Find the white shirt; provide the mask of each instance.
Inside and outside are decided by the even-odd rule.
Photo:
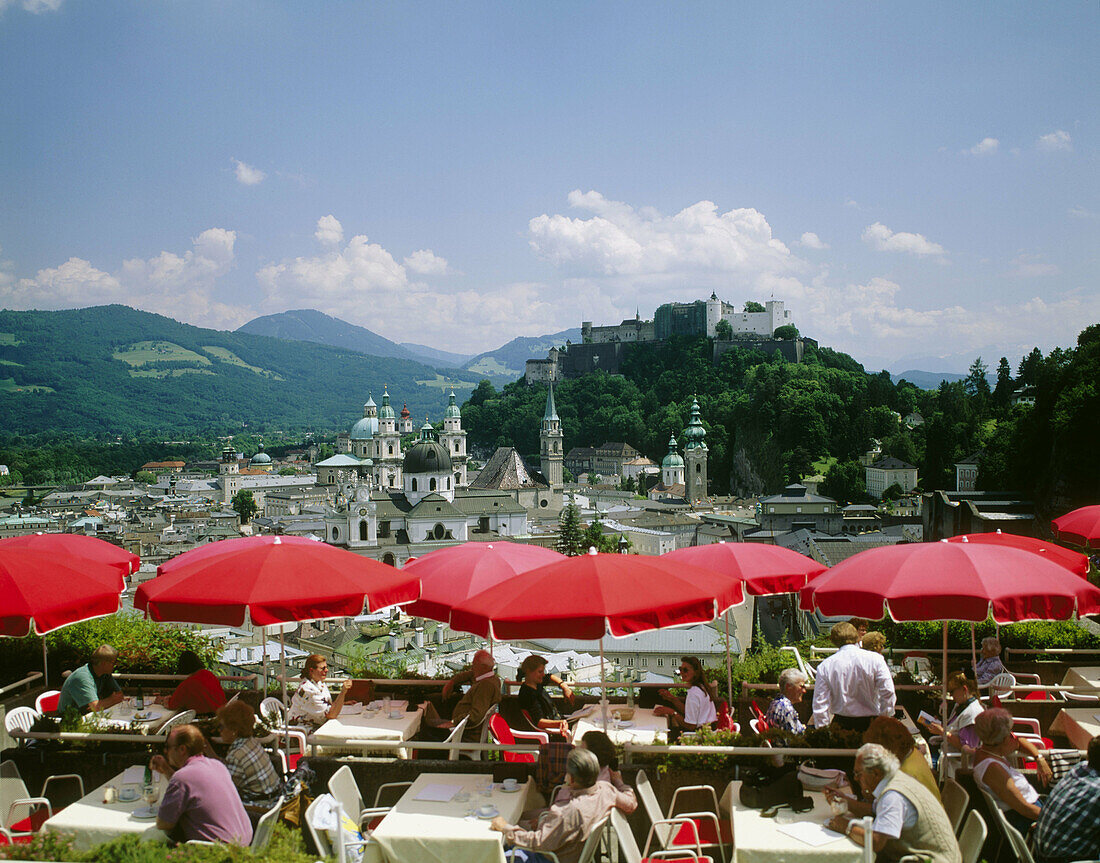
[[[694,726],[705,725],[716,721],[717,717],[716,709],[713,702],[699,686],[691,686],[686,694],[685,701],[684,722]]]
[[[300,683],[292,698],[290,709],[287,720],[289,724],[302,723],[318,727],[327,721],[327,712],[332,708],[332,697],[323,682],[319,683],[306,679]]]
[[[834,715],[857,717],[893,714],[896,700],[893,680],[884,657],[875,651],[864,650],[854,644],[843,645],[835,654],[826,658],[818,667],[814,682],[813,713],[814,725],[819,728],[829,725]]]
[[[894,839],[900,838],[903,829],[912,827],[916,824],[918,816],[916,808],[899,792],[885,790],[890,780],[884,778],[871,793],[875,799],[872,830]]]

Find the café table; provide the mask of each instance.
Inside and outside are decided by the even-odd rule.
[[[1058,713],[1050,727],[1051,732],[1064,734],[1075,748],[1082,750],[1087,750],[1089,742],[1093,737],[1100,733],[1100,703],[1088,707],[1063,709]]]
[[[1074,666],[1068,668],[1061,682],[1062,686],[1069,686],[1082,689],[1100,690],[1100,666]]]
[[[105,710],[93,714],[94,718],[106,725],[111,727],[129,729],[132,723],[136,723],[138,732],[147,734],[154,733],[163,723],[177,712],[161,704],[147,704],[143,710],[137,712],[126,700]]]
[[[620,745],[629,742],[648,745],[654,743],[659,735],[665,736],[668,732],[668,717],[655,715],[652,708],[635,708],[633,717],[626,723],[615,723],[613,716],[615,707],[610,707],[606,733],[613,742]],[[574,740],[579,741],[586,732],[595,730],[604,731],[603,723],[598,704],[593,712],[579,720],[574,727]]]
[[[864,850],[845,836],[823,827],[833,814],[822,792],[815,791],[805,792],[813,800],[814,808],[806,813],[795,813],[788,808],[780,809],[775,818],[763,818],[760,811],[742,805],[739,798],[741,781],[732,781],[727,787],[719,804],[720,812],[729,813],[733,829],[734,847],[732,863],[814,863],[819,860],[828,863],[862,863]],[[805,839],[793,834],[803,834]]]
[[[489,774],[425,773],[419,775],[371,834],[385,863],[503,863],[503,834],[490,829],[490,818],[478,818],[474,813],[482,806],[491,805],[510,824],[518,822],[534,786],[531,779],[517,784],[515,792],[503,791],[503,783],[491,783]],[[492,789],[488,795],[480,793],[486,788]]]
[[[362,704],[343,708],[338,717],[327,721],[307,738],[314,755],[318,754],[318,748],[323,749],[325,754],[344,752],[359,754],[369,750],[369,746],[359,745],[372,741],[405,741],[411,739],[419,729],[423,713],[422,708],[418,707],[412,711],[407,711],[408,701],[391,701],[390,711],[398,713],[397,718],[391,718],[391,713],[385,709],[371,710]],[[404,758],[407,754],[404,749],[389,749],[384,752]]]
[[[166,835],[155,827],[155,818],[140,819],[134,816],[134,812],[149,806],[141,796],[141,784],[143,780],[144,765],[135,765],[125,770],[54,815],[43,824],[42,831],[56,834],[69,834],[73,839],[75,851],[84,852],[97,845],[128,833],[138,834],[144,839],[155,841],[167,841]],[[135,785],[138,796],[134,801],[106,803],[104,799],[107,786],[113,786],[120,791],[127,785]],[[158,774],[154,774],[158,797],[157,806],[166,786],[164,778]]]

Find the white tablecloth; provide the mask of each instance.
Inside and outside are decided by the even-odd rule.
[[[343,712],[335,719],[329,720],[307,739],[316,753],[318,747],[323,747],[326,753],[342,750],[361,752],[368,751],[370,747],[348,746],[367,741],[407,741],[419,730],[423,711],[418,707],[415,711],[405,712],[404,708],[405,702],[400,702],[401,716],[397,719],[391,719],[385,711],[370,712],[363,710],[350,715]],[[404,750],[386,750],[387,754],[405,757]]]
[[[149,704],[141,711],[134,711],[127,703],[123,702],[93,715],[97,719],[106,725],[117,728],[130,728],[131,723],[137,721],[139,733],[154,733],[169,718],[176,712],[160,704]],[[149,717],[144,720],[136,720],[136,713]]]
[[[1089,741],[1100,732],[1100,702],[1093,706],[1081,708],[1064,709],[1059,712],[1051,726],[1051,732],[1064,734],[1073,746],[1082,750],[1087,749]]]
[[[491,798],[480,797],[479,790],[492,778],[487,774],[441,774],[425,773],[418,777],[372,834],[385,861],[390,863],[500,863],[504,860],[502,834],[490,829],[489,821],[468,816],[471,810],[486,804],[494,806],[505,820],[513,824],[519,820],[533,786],[530,780],[515,792],[503,792],[500,783],[493,784]],[[430,786],[458,787],[470,797],[465,801],[435,802],[415,799]]]
[[[611,717],[613,706],[609,712],[609,720],[606,732],[613,742],[620,744],[631,742],[641,744],[653,744],[658,734],[667,738],[668,728],[667,717],[654,715],[653,709],[637,708],[628,727],[616,726]],[[574,728],[574,739],[579,741],[586,732],[593,730],[604,731],[602,718],[597,705],[597,711],[579,720]]]
[[[1077,666],[1068,668],[1061,682],[1063,686],[1070,686],[1082,688],[1100,689],[1100,666]]]
[[[155,827],[155,820],[138,820],[130,815],[134,810],[147,806],[143,799],[125,803],[119,802],[108,804],[103,802],[105,789],[109,784],[121,789],[124,771],[56,814],[44,823],[43,830],[52,833],[73,835],[75,850],[84,851],[126,833],[141,834],[143,838],[158,841],[165,841],[167,836]],[[160,777],[157,787],[162,795],[166,785],[164,778]]]
[[[729,783],[720,803],[720,810],[728,810],[732,821],[735,849],[733,863],[814,863],[819,860],[828,863],[862,863],[862,849],[846,837],[839,835],[827,844],[813,846],[780,831],[779,827],[799,821],[822,825],[833,816],[822,792],[807,792],[814,802],[814,810],[804,813],[794,813],[788,809],[782,809],[776,818],[762,818],[759,811],[745,807],[739,801],[740,781]]]

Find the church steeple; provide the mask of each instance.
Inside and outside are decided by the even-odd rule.
[[[448,403],[444,413],[443,424],[443,430],[440,436],[440,440],[451,457],[454,470],[454,480],[457,487],[465,487],[467,483],[467,468],[466,431],[462,430],[461,414],[453,387],[452,386],[448,399]]]
[[[541,470],[552,490],[562,488],[564,483],[564,459],[563,436],[554,398],[553,383],[551,382],[548,389],[548,395],[540,432],[540,464]]]
[[[708,448],[705,442],[706,431],[701,422],[700,407],[696,397],[692,405],[689,423],[683,434],[684,442],[685,477],[686,495],[690,503],[707,497],[708,489]]]

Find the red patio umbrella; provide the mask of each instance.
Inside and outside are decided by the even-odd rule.
[[[402,572],[419,577],[421,584],[421,597],[403,608],[407,614],[449,623],[452,608],[456,603],[489,589],[496,588],[520,573],[551,563],[565,559],[564,555],[544,547],[504,541],[490,543],[471,542],[439,549],[405,564]]]
[[[763,596],[798,592],[813,578],[828,568],[806,556],[782,547],[755,543],[732,543],[720,542],[676,550],[662,555],[662,559],[694,565],[742,582],[746,593],[753,596]],[[728,615],[726,620],[727,686],[732,690],[732,668],[730,652]]]
[[[120,568],[124,576],[137,571],[140,566],[140,556],[125,549],[100,539],[79,534],[38,533],[0,540],[0,548],[23,548],[36,549],[84,560],[113,564]]]
[[[946,540],[951,543],[970,543],[989,544],[1017,548],[1043,557],[1083,577],[1088,577],[1089,563],[1087,556],[1048,542],[1044,542],[1035,538],[998,531],[991,533],[983,533],[954,536]]]
[[[1052,521],[1051,526],[1056,538],[1063,541],[1090,548],[1100,548],[1100,505],[1092,505],[1076,509]]]
[[[115,613],[119,610],[125,583],[123,573],[118,565],[68,557],[43,550],[8,545],[0,547],[0,636],[22,637],[32,634],[42,635],[69,624]],[[44,684],[48,684],[48,667],[46,661],[46,643],[43,639]]]
[[[310,538],[268,535],[218,541],[187,552],[161,565],[155,578],[139,586],[135,596],[134,606],[158,621],[180,621],[238,626],[250,618],[253,624],[263,626],[286,622],[361,615],[365,608],[375,609],[416,599],[420,592],[417,576]]]
[[[943,681],[946,688],[947,650],[947,620],[982,622],[991,614],[999,624],[1035,619],[1063,619],[1100,612],[1100,590],[1062,566],[1031,552],[998,544],[942,541],[878,547],[856,554],[814,579],[799,595],[803,610],[816,610],[828,616],[853,615],[875,620],[888,613],[894,621],[943,621]]]

